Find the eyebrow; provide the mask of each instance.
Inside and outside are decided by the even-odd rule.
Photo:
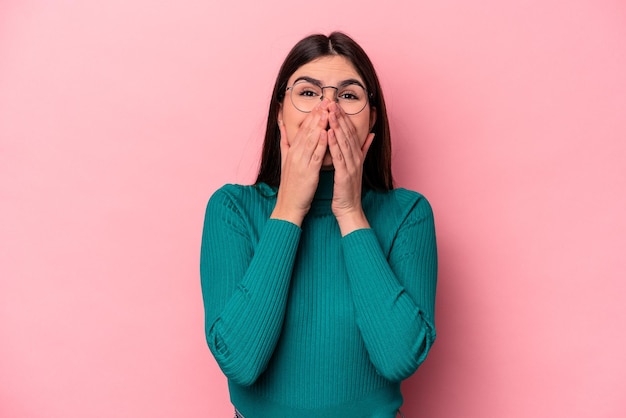
[[[293,84],[303,80],[309,82],[318,86],[320,87],[324,86],[320,80],[307,76],[301,76],[294,80]],[[359,80],[355,79],[348,79],[340,82],[337,87],[343,87],[354,84],[358,85],[364,89],[365,89],[365,87]]]

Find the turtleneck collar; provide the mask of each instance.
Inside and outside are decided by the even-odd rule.
[[[334,186],[334,170],[322,171],[320,173],[318,186],[314,195],[311,205],[310,214],[314,216],[323,216],[332,214],[332,210],[331,206]]]
[[[332,201],[334,186],[334,170],[330,170],[328,171],[320,171],[319,182],[311,204],[311,208],[310,212],[318,216],[330,214],[332,213],[331,205]],[[266,196],[276,196],[278,188],[269,186],[263,182],[258,185],[260,192]]]
[[[314,200],[331,200],[333,196],[334,182],[334,170],[327,171],[320,171],[319,181],[317,189],[314,196]]]

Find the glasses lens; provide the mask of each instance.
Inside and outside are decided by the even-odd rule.
[[[317,85],[306,81],[301,81],[296,83],[295,83],[291,89],[291,99],[294,106],[299,110],[303,112],[310,112],[320,101],[323,93],[321,88]]]
[[[326,87],[322,88],[316,84],[305,81],[299,81],[293,85],[290,90],[292,103],[297,109],[303,112],[310,112],[320,101],[322,97],[326,97],[337,102],[346,114],[356,114],[362,111],[367,104],[367,94],[365,89],[357,84],[350,84],[339,88],[331,87]]]
[[[337,94],[337,101],[346,114],[356,114],[362,111],[365,107],[367,103],[367,94],[364,88],[357,84],[349,84],[338,89]]]

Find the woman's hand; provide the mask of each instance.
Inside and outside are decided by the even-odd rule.
[[[277,199],[277,203],[272,213],[271,218],[286,220],[300,226],[311,205],[312,200],[319,182],[319,174],[328,144],[328,137],[326,129],[328,125],[328,100],[322,100],[311,112],[303,122],[294,138],[288,139],[285,127],[282,121],[278,121],[281,137],[280,141],[281,153],[281,179]]]
[[[374,138],[374,134],[369,132],[362,146],[354,125],[340,107],[332,102],[328,107],[330,128],[328,132],[328,144],[332,158],[335,171],[332,210],[339,224],[340,229],[343,237],[356,229],[369,228],[369,224],[362,209],[361,200],[363,166],[367,152]]]

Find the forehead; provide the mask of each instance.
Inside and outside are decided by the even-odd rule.
[[[333,84],[343,80],[354,79],[364,82],[350,61],[345,57],[338,55],[321,57],[301,66],[293,73],[289,79],[289,85],[297,78],[301,76],[308,76],[319,80],[325,84]]]

